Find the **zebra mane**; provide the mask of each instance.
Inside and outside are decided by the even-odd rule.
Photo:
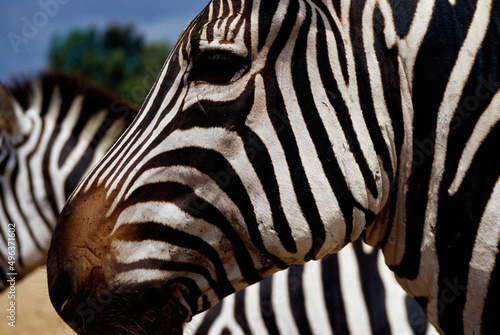
[[[14,79],[4,85],[11,93],[13,97],[17,100],[24,110],[28,109],[32,102],[34,95],[34,84],[40,85],[42,96],[42,108],[40,111],[41,117],[46,113],[53,93],[56,88],[59,90],[62,101],[59,118],[62,119],[68,111],[74,98],[81,94],[84,98],[82,109],[85,110],[85,115],[81,115],[87,118],[96,113],[104,109],[109,109],[111,113],[116,114],[116,118],[123,118],[129,124],[137,114],[138,108],[132,106],[124,101],[115,94],[104,88],[82,75],[76,74],[71,74],[58,70],[46,70],[34,78],[27,76]]]

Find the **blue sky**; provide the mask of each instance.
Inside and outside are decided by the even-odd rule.
[[[146,0],[142,1],[120,0],[21,0],[17,1],[3,1],[0,11],[0,80],[8,80],[11,76],[26,75],[34,75],[39,71],[47,66],[48,50],[51,39],[54,34],[64,34],[76,28],[87,28],[92,27],[103,28],[113,23],[134,24],[138,32],[142,34],[148,42],[153,41],[166,40],[173,44],[186,25],[208,4],[209,0]]]

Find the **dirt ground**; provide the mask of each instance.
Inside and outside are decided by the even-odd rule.
[[[73,335],[75,334],[59,317],[51,305],[48,294],[46,279],[46,271],[45,267],[40,267],[27,277],[15,284],[15,328],[9,325],[10,321],[8,317],[10,312],[8,310],[10,303],[14,299],[9,299],[8,290],[4,290],[0,295],[0,335],[7,335]]]

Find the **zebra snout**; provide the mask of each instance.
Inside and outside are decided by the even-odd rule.
[[[187,283],[172,281],[166,283],[155,280],[150,280],[138,285],[126,280],[120,280],[120,274],[127,266],[117,263],[112,253],[108,225],[112,225],[111,221],[99,221],[92,216],[92,211],[82,210],[82,200],[78,199],[63,209],[53,235],[47,261],[47,270],[50,298],[54,308],[65,322],[79,334],[182,334],[182,325],[195,307],[184,303],[186,292],[194,288]]]
[[[112,300],[112,294],[102,272],[102,267],[94,262],[91,262],[90,251],[82,248],[77,249],[77,252],[63,252],[61,248],[54,246],[49,253],[47,261],[47,269],[50,300],[54,308],[64,321],[78,333],[85,333],[92,334],[86,330],[94,328],[92,324],[98,320],[99,313],[105,313],[105,308],[109,305]],[[64,243],[60,243],[60,245],[67,247]],[[85,332],[81,331],[85,328]]]

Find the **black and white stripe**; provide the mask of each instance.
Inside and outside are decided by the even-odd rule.
[[[54,305],[64,319],[89,333],[122,329],[178,333],[183,321],[219,302],[224,297],[293,264],[300,264],[339,251],[348,243],[363,236],[369,244],[383,249],[385,260],[405,290],[425,308],[430,321],[441,332],[452,334],[486,333],[495,327],[500,229],[498,224],[500,159],[495,146],[500,140],[500,106],[498,53],[500,4],[490,0],[466,1],[315,1],[311,0],[253,1],[213,0],[187,28],[175,46],[134,123],[82,183],[67,204],[55,232],[48,262],[50,288]],[[75,306],[92,300],[102,290],[114,292],[114,299],[92,320],[85,320]],[[148,311],[143,318],[129,318],[143,308]],[[83,268],[77,264],[75,257],[89,260]]]
[[[428,324],[424,313],[415,301],[405,294],[395,280],[393,273],[385,266],[381,252],[357,240],[337,254],[329,255],[317,262],[309,262],[303,265],[296,265],[266,278],[260,282],[225,298],[217,305],[205,312],[196,316],[185,326],[184,334],[263,334],[361,334],[437,334],[433,327]]]

